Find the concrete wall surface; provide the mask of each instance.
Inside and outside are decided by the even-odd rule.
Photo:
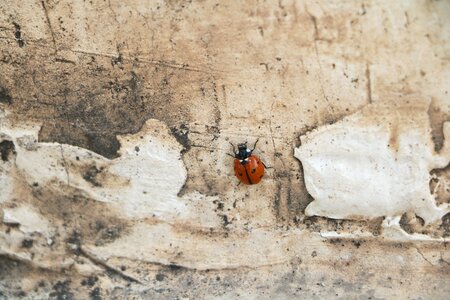
[[[279,1],[36,0],[2,0],[0,10],[0,299],[433,299],[447,299],[450,292],[450,65],[450,1],[398,1],[378,0],[356,1]],[[268,166],[259,185],[240,184],[234,173],[233,144],[248,142],[249,148],[258,140],[254,153]]]

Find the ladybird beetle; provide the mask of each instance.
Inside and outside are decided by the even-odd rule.
[[[253,149],[249,149],[246,142],[244,143],[238,144],[238,150],[236,150],[233,144],[234,158],[234,169],[235,175],[242,183],[250,185],[259,183],[264,175],[265,166],[258,156],[254,155],[253,152],[256,146],[257,140],[254,145]]]

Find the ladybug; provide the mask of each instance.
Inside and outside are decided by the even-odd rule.
[[[254,145],[253,149],[249,149],[247,146],[247,142],[238,144],[238,150],[236,150],[233,144],[234,160],[234,167],[235,175],[242,183],[250,185],[259,183],[264,175],[265,170],[266,166],[265,165],[258,156],[253,154],[253,152],[256,146],[257,140]]]

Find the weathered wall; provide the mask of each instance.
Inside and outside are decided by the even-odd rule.
[[[303,296],[310,298],[445,298],[449,292],[450,254],[447,248],[449,234],[450,122],[450,73],[450,5],[448,1],[172,1],[7,1],[0,2],[0,218],[0,297],[149,298],[283,298]],[[256,151],[271,168],[258,186],[238,185],[233,173],[230,142],[253,142],[260,137]]]

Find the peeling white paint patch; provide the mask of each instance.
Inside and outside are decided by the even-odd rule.
[[[450,161],[450,122],[444,125],[445,145],[439,154],[435,153],[430,131],[430,126],[427,111],[430,104],[429,100],[414,95],[402,98],[370,104],[362,110],[332,125],[323,126],[300,137],[302,146],[295,149],[295,156],[302,162],[307,190],[315,200],[307,206],[305,213],[309,216],[315,215],[338,219],[360,219],[384,216],[389,217],[400,217],[403,213],[411,211],[424,219],[426,224],[438,221],[449,211],[448,205],[437,206],[429,187],[430,171],[436,168],[444,168]]]
[[[38,213],[31,207],[24,205],[12,208],[3,208],[3,223],[13,225],[19,225],[22,232],[26,234],[30,234],[36,232],[41,234],[47,238],[51,238],[54,232],[54,228],[49,224],[48,220]]]
[[[164,123],[153,119],[147,121],[139,132],[133,135],[117,136],[121,146],[118,158],[111,160],[85,149],[65,144],[38,142],[39,125],[14,124],[4,116],[0,121],[0,141],[7,140],[14,143],[16,153],[14,161],[0,164],[0,183],[10,191],[14,190],[13,177],[19,176],[25,179],[29,186],[39,186],[56,190],[58,194],[73,193],[68,187],[93,200],[109,203],[110,207],[119,212],[121,217],[132,220],[148,218],[155,218],[170,222],[184,220],[196,220],[198,226],[215,226],[221,221],[213,212],[213,197],[207,198],[197,193],[186,195],[182,198],[176,196],[186,180],[187,173],[180,154],[182,147],[171,134]],[[5,193],[0,200],[4,202],[13,197],[15,193]],[[205,208],[212,214],[200,214]]]

